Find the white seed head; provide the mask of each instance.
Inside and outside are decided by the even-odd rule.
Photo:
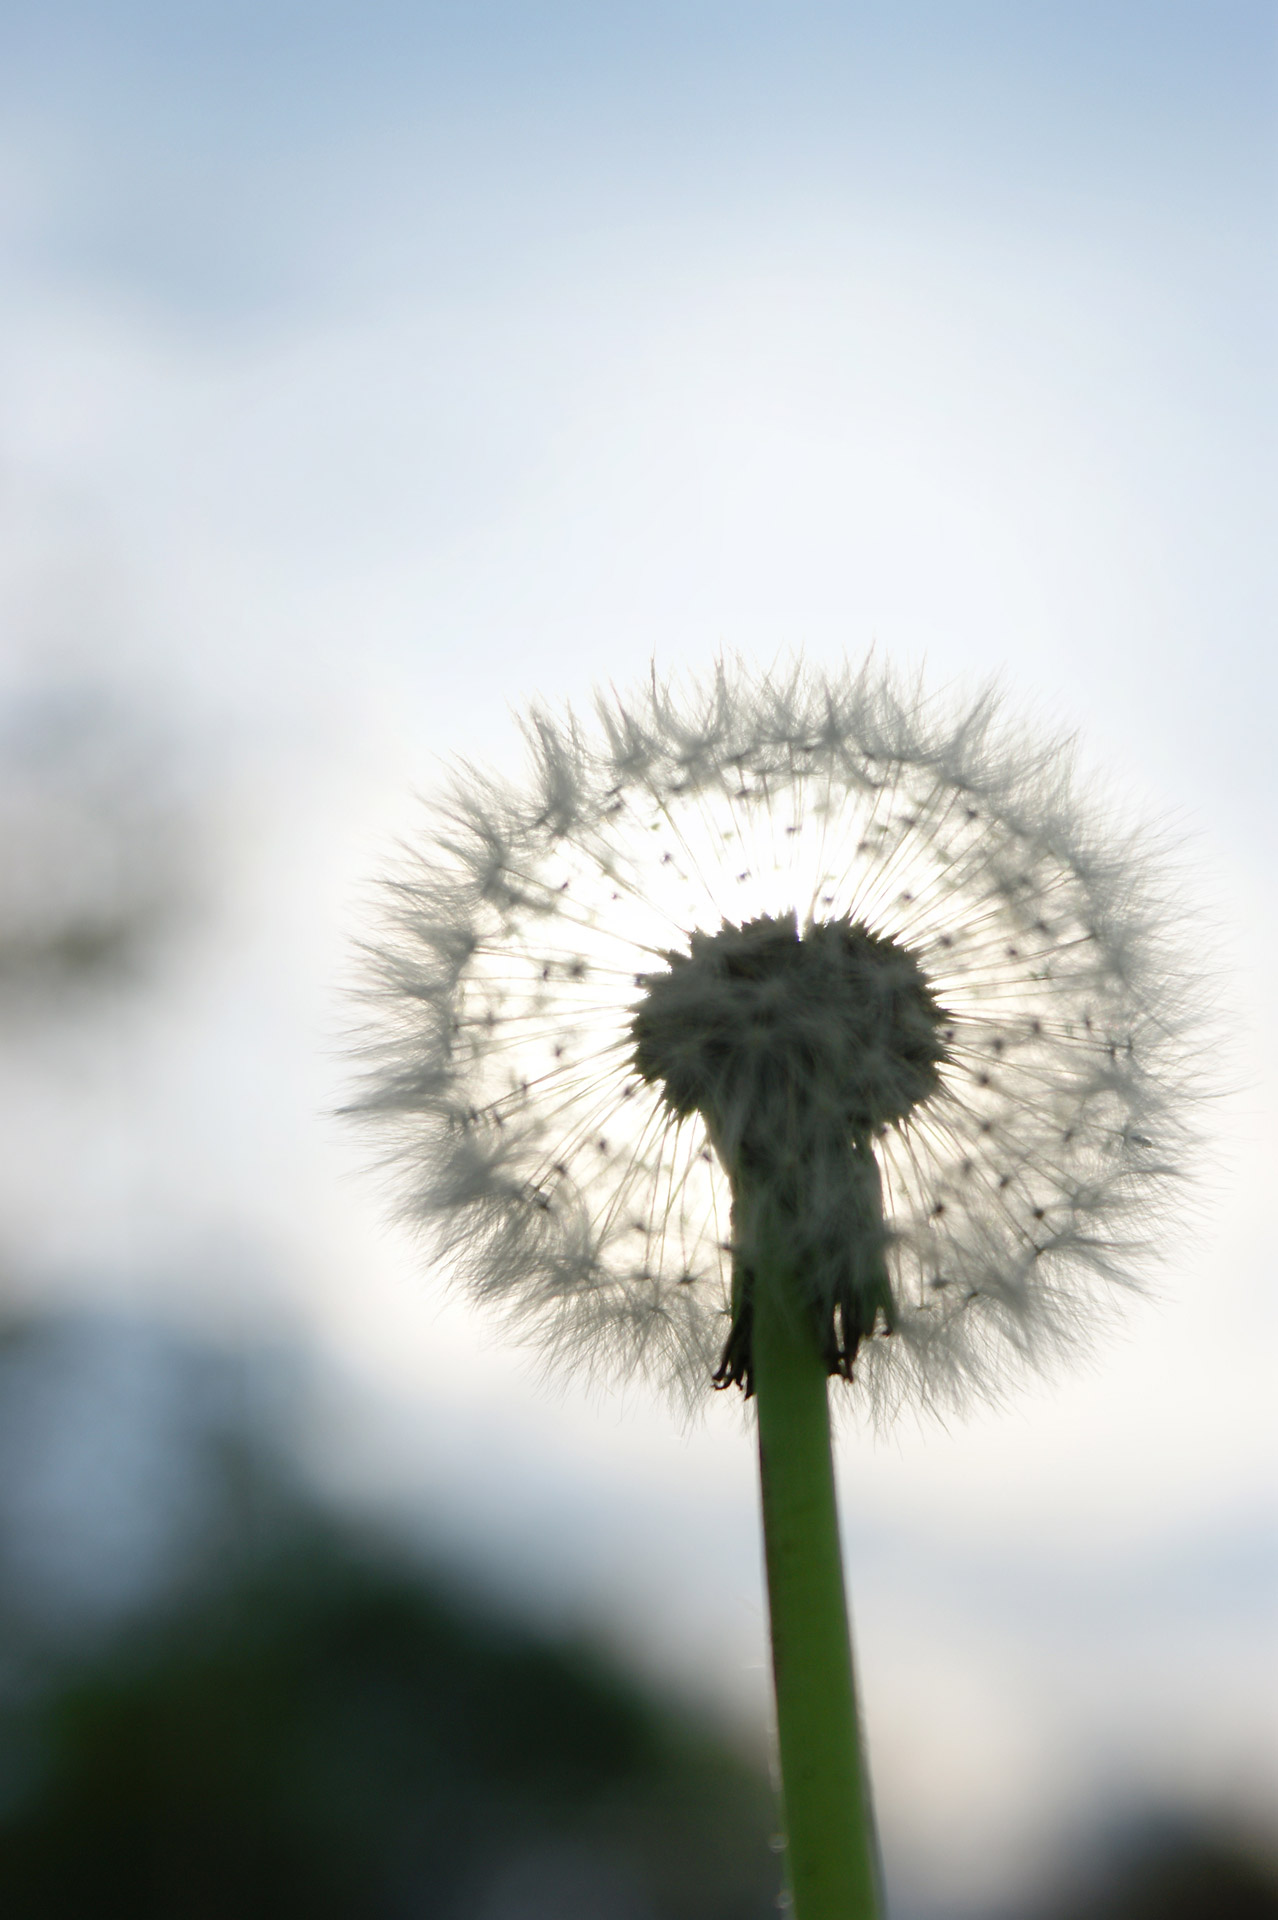
[[[389,884],[386,932],[371,952],[375,1022],[359,1112],[385,1126],[411,1212],[476,1296],[498,1303],[555,1356],[612,1376],[641,1369],[694,1398],[713,1380],[732,1328],[732,1260],[743,1256],[742,1165],[801,1184],[801,1282],[830,1342],[831,1372],[854,1373],[868,1403],[951,1407],[972,1384],[996,1393],[1012,1362],[1040,1363],[1105,1322],[1107,1305],[1133,1285],[1180,1181],[1188,1145],[1190,993],[1170,953],[1156,866],[1138,839],[1109,840],[1074,795],[1066,746],[1031,744],[1002,726],[989,692],[950,715],[870,662],[855,674],[795,670],[782,679],[725,666],[680,698],[655,680],[638,699],[599,698],[595,729],[535,711],[527,726],[533,769],[523,789],[461,771],[433,816],[428,846]]]

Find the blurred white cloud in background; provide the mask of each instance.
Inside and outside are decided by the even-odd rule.
[[[756,1725],[767,1710],[751,1456],[740,1418],[719,1402],[690,1438],[638,1393],[611,1402],[545,1391],[530,1362],[432,1289],[330,1114],[343,1089],[341,980],[368,878],[448,753],[511,761],[514,708],[731,649],[924,658],[934,681],[996,673],[1050,727],[1080,727],[1089,759],[1182,842],[1233,1045],[1196,1232],[1169,1254],[1160,1301],[1087,1371],[954,1429],[842,1445],[849,1552],[886,1854],[905,1900],[980,1904],[1095,1811],[1147,1801],[1260,1820],[1278,1782],[1272,1707],[1273,1316],[1275,651],[1272,644],[1274,12],[1263,3],[658,6],[229,6],[207,13],[12,5],[1,23],[0,684],[8,712],[83,687],[165,737],[158,804],[199,819],[188,879],[205,904],[168,946],[163,992],[40,1037],[10,1033],[0,1212],[16,1299],[138,1303],[244,1343],[287,1335],[313,1344],[330,1384],[311,1442],[322,1471],[356,1500],[402,1507],[553,1616],[588,1619],[670,1683],[700,1689]]]

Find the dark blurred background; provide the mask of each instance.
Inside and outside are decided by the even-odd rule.
[[[1276,1911],[1274,1116],[1273,349],[1277,17],[1269,0],[918,0],[586,7],[273,1],[172,11],[146,0],[16,0],[0,12],[0,1915],[630,1920],[773,1913],[781,1887],[750,1433],[718,1398],[691,1434],[646,1392],[558,1387],[435,1283],[334,1114],[349,1082],[351,942],[368,929],[367,886],[449,753],[511,765],[510,700],[570,697],[717,649],[925,659],[934,683],[998,673],[1052,724],[1080,727],[1115,803],[1168,820],[1209,975],[1222,1094],[1210,1104],[1197,1213],[1093,1364],[944,1430],[841,1434],[843,1516],[892,1920],[1244,1920]]]
[[[17,1920],[218,1920],[289,1915],[374,1920],[757,1920],[777,1910],[780,1875],[774,1799],[762,1759],[710,1718],[670,1704],[594,1645],[552,1639],[407,1540],[371,1529],[317,1497],[279,1433],[281,1355],[235,1356],[181,1343],[137,1319],[72,1316],[10,1325],[0,1353],[0,1912]],[[1278,1876],[1260,1848],[1233,1834],[1154,1815],[1083,1839],[1063,1876],[998,1920],[1263,1920],[1278,1912]]]
[[[553,1641],[408,1548],[322,1505],[244,1404],[258,1368],[164,1340],[146,1324],[80,1320],[12,1327],[3,1350],[3,1703],[0,1739],[0,1911],[19,1916],[387,1916],[755,1916],[773,1910],[778,1874],[771,1793],[762,1767],[716,1728],[661,1703],[596,1649]]]

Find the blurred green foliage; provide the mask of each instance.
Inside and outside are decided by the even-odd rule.
[[[598,1650],[549,1640],[526,1624],[517,1592],[504,1613],[412,1554],[398,1535],[371,1534],[323,1500],[282,1443],[280,1382],[273,1368],[187,1346],[142,1326],[52,1318],[0,1326],[0,1920],[589,1920],[760,1920],[776,1911],[782,1862],[769,1843],[779,1816],[762,1767],[711,1724],[665,1706]],[[1170,1821],[1127,1822],[1107,1836],[1083,1834],[1068,1863],[1071,1882],[1048,1884],[1001,1920],[1278,1920],[1273,1865],[1225,1836]],[[941,1910],[894,1911],[894,1920],[942,1920]]]
[[[10,1727],[18,1778],[0,1829],[0,1910],[8,1920],[268,1920],[534,1920],[560,1915],[600,1920],[752,1920],[774,1910],[780,1869],[767,1841],[776,1818],[766,1780],[722,1739],[669,1715],[593,1654],[549,1644],[432,1585],[406,1564],[357,1548],[333,1526],[315,1521],[220,1593],[196,1596],[133,1628],[31,1701]]]

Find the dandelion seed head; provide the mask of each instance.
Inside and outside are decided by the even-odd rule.
[[[1075,796],[1067,750],[1015,737],[987,692],[952,714],[871,663],[857,672],[765,676],[726,666],[681,695],[655,679],[638,698],[600,697],[595,726],[533,714],[530,778],[517,788],[462,770],[430,822],[428,841],[387,888],[387,925],[372,956],[374,1025],[360,1110],[385,1128],[410,1211],[473,1293],[500,1306],[554,1357],[608,1376],[643,1371],[695,1399],[718,1372],[748,1385],[748,1346],[731,1363],[733,1258],[744,1264],[750,1225],[732,1206],[743,1170],[791,1194],[805,1280],[833,1373],[853,1374],[867,1402],[947,1407],[1095,1331],[1111,1302],[1136,1283],[1153,1224],[1177,1189],[1187,1146],[1187,994],[1165,943],[1165,913],[1142,845],[1107,839]]]
[[[702,1114],[721,1153],[734,1154],[742,1137],[755,1134],[763,1144],[803,1124],[803,1116],[817,1108],[850,1135],[867,1137],[878,1127],[901,1120],[939,1085],[942,1012],[910,950],[847,920],[813,922],[801,934],[792,913],[724,927],[716,934],[691,933],[688,953],[671,952],[666,970],[638,978],[646,993],[632,1020],[636,1066],[643,1079],[662,1082],[669,1111],[680,1117]]]

